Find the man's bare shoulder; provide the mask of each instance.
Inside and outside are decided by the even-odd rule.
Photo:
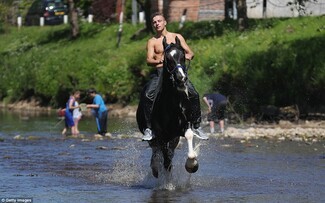
[[[151,38],[147,40],[148,45],[149,43],[153,43],[155,39],[153,38],[155,37],[151,37]]]
[[[175,42],[175,38],[178,37],[179,39],[183,39],[183,36],[181,34],[177,33],[175,33],[169,32],[169,37],[168,37],[170,42],[174,42],[173,43]]]

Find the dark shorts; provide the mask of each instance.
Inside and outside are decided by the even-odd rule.
[[[207,117],[208,121],[213,121],[224,120],[225,116],[225,114],[227,103],[226,101],[222,101],[224,102],[220,102],[217,106],[213,106],[210,113],[209,113]]]

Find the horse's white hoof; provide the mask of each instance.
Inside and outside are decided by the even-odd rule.
[[[198,162],[196,158],[189,158],[186,160],[185,167],[186,171],[189,173],[194,173],[198,170],[199,166]]]

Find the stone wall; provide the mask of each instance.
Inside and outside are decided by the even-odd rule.
[[[277,0],[270,0],[266,2],[266,6],[264,16],[263,13],[263,0],[257,0],[253,1],[247,2],[247,14],[248,18],[261,18],[266,17],[264,18],[285,17],[298,17],[299,13],[296,5],[288,5],[289,1]],[[324,15],[325,13],[325,0],[319,0],[315,1],[310,1],[305,3],[305,8],[306,13],[301,13],[301,15],[306,15],[317,16]]]
[[[180,21],[182,15],[185,9],[187,10],[186,15],[186,21],[192,21],[197,22],[195,21],[210,20],[220,20],[224,19],[225,13],[225,0],[164,0],[163,5],[165,12],[163,12],[161,7],[159,4],[159,0],[152,0],[151,2],[152,8],[152,12],[159,11],[164,13],[166,17],[168,22],[176,22]]]
[[[225,1],[223,0],[200,0],[200,4],[198,16],[198,21],[207,20],[223,20],[225,16]]]
[[[186,18],[186,20],[191,21],[197,21],[198,17],[199,5],[200,1],[198,0],[170,0],[169,10],[168,15],[168,21],[174,22],[175,21],[180,21],[181,17],[183,13],[184,9],[187,9]]]

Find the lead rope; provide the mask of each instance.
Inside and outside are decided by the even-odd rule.
[[[188,64],[187,69],[187,71],[190,67],[191,60],[188,60]]]

